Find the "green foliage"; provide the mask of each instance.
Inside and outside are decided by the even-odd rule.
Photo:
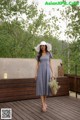
[[[79,6],[73,6],[68,8],[67,9],[66,11],[67,15],[66,16],[69,22],[68,21],[67,30],[66,32],[69,37],[74,40],[80,40],[80,10]]]
[[[0,0],[0,57],[4,57],[4,58],[8,57],[15,58],[33,58],[36,56],[36,52],[34,51],[34,47],[38,44],[43,40],[52,44],[52,48],[53,58],[58,59],[62,59],[65,72],[66,73],[67,73],[69,68],[71,74],[75,74],[75,67],[77,63],[78,69],[78,74],[80,74],[80,66],[79,68],[80,62],[80,12],[79,7],[75,6],[73,6],[65,7],[65,10],[61,11],[61,15],[62,15],[61,19],[64,20],[66,17],[67,28],[65,32],[68,37],[69,38],[74,40],[73,42],[69,43],[65,41],[59,41],[59,26],[57,25],[58,19],[55,15],[55,17],[53,16],[49,19],[44,19],[45,15],[43,11],[44,10],[42,10],[38,12],[37,7],[34,3],[33,3],[29,5],[27,2],[27,0],[14,0],[16,1],[10,0]],[[25,19],[24,20],[23,15],[25,15]],[[56,31],[56,34],[54,33]],[[55,34],[54,36],[53,33]]]
[[[69,20],[70,18],[71,22],[70,21],[67,27],[67,31],[66,32],[69,37],[74,40],[69,46],[71,47],[69,47],[70,49],[70,59],[69,57],[70,61],[70,72],[73,74],[75,74],[75,66],[77,66],[75,65],[80,66],[80,10],[79,6],[73,6],[69,9],[67,9],[67,16]],[[78,66],[78,73],[76,74],[80,74],[80,69]]]
[[[65,58],[64,55],[62,56],[63,62],[65,66],[66,71],[67,69],[66,73],[68,70],[68,73],[73,74],[75,74],[75,68],[76,64],[78,66],[80,66],[80,41],[79,43],[80,39],[80,6],[76,6],[72,5],[74,6],[66,6],[64,7],[63,5],[64,8],[61,12],[62,17],[60,18],[63,20],[65,20],[66,24],[67,27],[65,32],[65,36],[67,36],[67,42],[68,40],[68,39],[74,42],[67,43],[67,48],[64,53],[65,53]],[[80,76],[80,71],[80,67],[78,67],[78,71],[79,71],[77,74],[79,74]]]
[[[28,5],[26,0],[15,0],[17,1],[9,0],[8,2],[5,0],[1,0],[0,9],[1,13],[0,14],[1,18],[0,31],[1,32],[0,37],[1,49],[0,47],[1,54],[0,52],[0,57],[33,57],[35,53],[34,53],[33,49],[35,44],[35,39],[37,39],[38,38],[36,34],[37,34],[39,30],[40,32],[40,28],[44,28],[45,25],[45,23],[43,19],[44,15],[42,10],[39,14],[36,7],[34,4],[32,4]],[[25,21],[22,16],[21,17],[24,13],[26,17]],[[5,32],[6,34],[3,33]],[[42,25],[43,23],[44,25]]]
[[[80,40],[76,40],[78,41],[73,41],[70,45],[70,61],[71,71],[70,69],[71,73],[74,73],[75,74],[74,68],[75,70],[75,65],[79,66],[78,67],[78,74],[80,74],[80,66],[79,68],[80,64]]]
[[[2,24],[2,26],[0,26],[0,57],[13,57],[11,58],[22,57],[20,58],[25,57],[32,57],[33,53],[33,51],[32,40],[29,41],[28,39],[30,39],[31,35],[33,38],[33,35],[29,34],[30,33],[23,31],[25,30],[22,30],[19,23],[15,21],[16,22],[12,22],[12,24],[6,23]]]

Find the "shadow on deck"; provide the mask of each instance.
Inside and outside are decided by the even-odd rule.
[[[78,99],[68,96],[63,96],[61,97],[51,97],[47,98],[47,102],[48,106],[47,112],[43,113],[42,111],[41,113],[41,103],[40,99],[36,99],[26,100],[18,101],[10,102],[0,103],[0,111],[2,107],[3,108],[12,108],[12,120],[80,120],[80,99]]]

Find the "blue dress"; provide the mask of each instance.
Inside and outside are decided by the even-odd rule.
[[[52,58],[52,54],[49,52],[47,52],[47,54],[43,56],[40,57],[40,62],[38,70],[37,78],[36,83],[36,95],[39,96],[44,96],[42,95],[47,96],[51,95],[51,91],[49,86],[50,76],[51,78],[50,71],[50,58]],[[36,58],[38,61],[38,56]]]

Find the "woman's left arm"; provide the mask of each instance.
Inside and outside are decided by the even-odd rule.
[[[52,77],[55,78],[54,74],[53,73],[52,62],[50,58],[50,68],[52,73]]]

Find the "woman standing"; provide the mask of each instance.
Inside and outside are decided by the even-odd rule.
[[[35,76],[36,82],[36,95],[39,96],[40,96],[42,104],[42,111],[45,112],[46,112],[47,108],[46,99],[47,96],[51,95],[50,86],[49,88],[49,83],[51,75],[50,74],[50,70],[52,72],[52,76],[54,77],[51,63],[52,54],[50,53],[51,47],[52,49],[51,44],[47,43],[44,41],[41,42],[41,43],[36,46],[38,47],[35,47],[35,49],[38,53],[37,57],[35,58],[37,59],[36,72]]]

